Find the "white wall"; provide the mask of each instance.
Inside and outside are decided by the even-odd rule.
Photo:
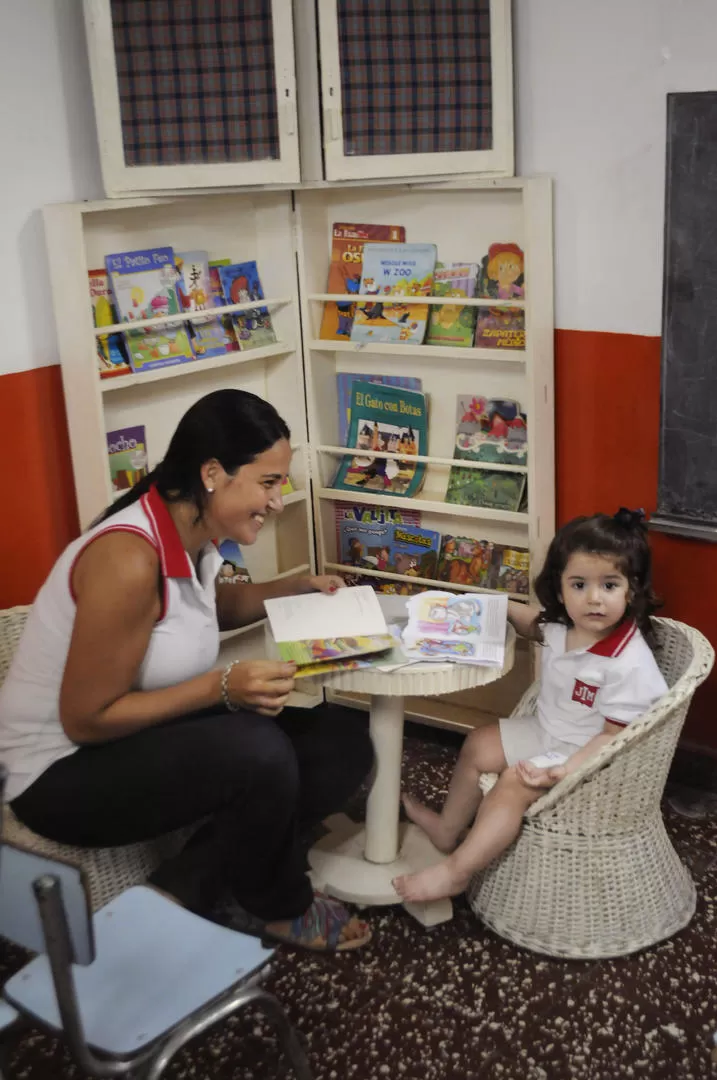
[[[58,363],[55,330],[41,210],[46,203],[101,197],[102,188],[80,0],[0,0],[2,11],[2,62],[0,66],[0,213],[0,293],[3,310],[3,330],[0,354],[0,375]]]
[[[717,90],[717,0],[514,0],[517,144],[516,171],[521,174],[546,173],[554,176],[555,218],[556,326],[564,328],[658,335],[661,331],[662,263],[666,96],[667,91]]]
[[[665,96],[668,91],[717,89],[717,0],[514,0],[514,18],[518,173],[549,173],[555,180],[556,322],[559,327],[656,335],[660,333],[664,180]],[[0,292],[5,312],[0,374],[58,363],[40,207],[47,203],[101,197],[102,190],[80,0],[0,0],[3,7],[3,62],[0,66],[0,154],[0,234],[4,256],[0,261]]]

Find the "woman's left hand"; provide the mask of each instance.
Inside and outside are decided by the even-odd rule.
[[[316,576],[309,576],[306,580],[310,591],[317,591],[328,594],[335,593],[338,589],[346,587],[343,579],[337,575],[318,575]]]

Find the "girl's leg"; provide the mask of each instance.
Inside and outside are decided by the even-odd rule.
[[[440,814],[436,813],[409,796],[404,797],[404,805],[409,819],[421,827],[440,851],[449,852],[453,850],[462,832],[474,819],[482,797],[479,785],[480,774],[484,772],[501,772],[507,767],[501,740],[499,725],[493,724],[473,730],[464,741],[452,778],[444,806]]]
[[[510,845],[519,833],[524,811],[544,793],[542,789],[527,788],[518,778],[515,768],[511,766],[500,776],[495,786],[482,802],[474,823],[464,842],[441,863],[418,873],[395,879],[394,886],[403,899],[409,901],[431,901],[463,892],[473,875],[484,868]]]

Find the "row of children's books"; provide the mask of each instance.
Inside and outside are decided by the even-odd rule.
[[[390,582],[360,574],[362,568],[446,583],[450,586],[469,585],[524,595],[529,593],[530,570],[528,549],[512,545],[503,545],[490,540],[444,534],[421,527],[419,512],[357,506],[346,503],[335,503],[338,561],[352,571],[347,577],[351,582],[369,583],[382,592],[411,594],[426,586],[413,587],[411,582]]]
[[[337,377],[340,443],[361,452],[341,460],[333,485],[338,489],[376,491],[380,493],[410,497],[418,494],[425,479],[426,464],[410,460],[414,456],[428,456],[427,402],[419,378],[339,373]],[[516,471],[456,466],[450,469],[445,500],[450,503],[516,512],[527,509],[527,419],[518,402],[512,399],[460,394],[457,398],[455,438],[453,453],[454,459],[512,467]],[[377,457],[375,451],[396,457]]]
[[[234,263],[228,258],[210,261],[206,251],[176,252],[170,246],[107,255],[104,268],[89,270],[89,289],[95,327],[128,323],[127,331],[97,337],[97,359],[101,378],[147,370],[264,346],[276,342],[276,336],[268,309],[259,307],[227,315],[212,315],[212,308],[264,300],[256,261]],[[132,328],[131,323],[207,311],[207,315],[184,321]]]
[[[511,349],[525,349],[525,322],[523,310],[510,305],[510,300],[525,298],[524,254],[517,242],[494,242],[479,262],[441,263],[435,243],[405,243],[405,226],[335,223],[332,229],[332,248],[327,290],[332,294],[345,293],[358,298],[348,303],[328,302],[325,308],[319,337],[326,340],[349,340],[359,343],[402,343]],[[402,302],[402,298],[421,296],[451,297],[458,303],[435,305]],[[495,299],[499,304],[483,307],[460,305],[460,299]]]

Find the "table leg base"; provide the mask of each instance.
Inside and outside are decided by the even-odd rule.
[[[380,864],[369,862],[364,858],[365,832],[363,825],[353,822],[346,815],[334,815],[325,822],[330,831],[308,853],[313,886],[339,899],[365,906],[397,905],[403,903],[390,882],[397,876],[417,871],[440,862],[445,856],[434,847],[423,832],[411,823],[400,827],[400,848],[397,858],[391,862]],[[450,920],[453,914],[452,900],[446,899],[424,903],[404,903],[405,909],[424,926],[429,927]]]

